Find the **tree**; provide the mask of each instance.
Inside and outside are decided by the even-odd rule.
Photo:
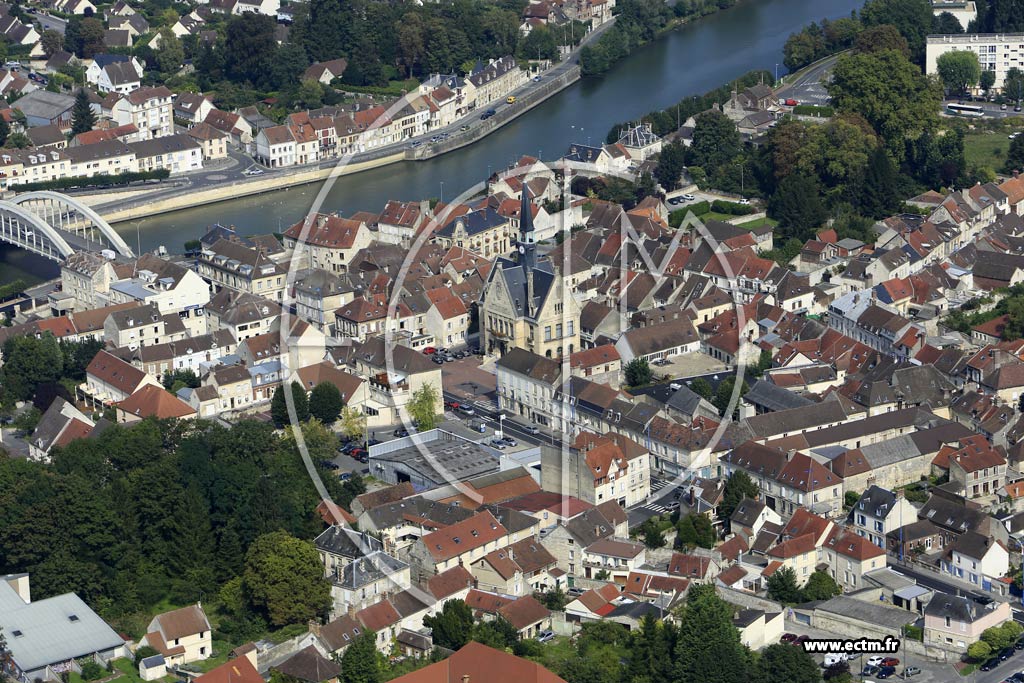
[[[760,490],[747,473],[741,470],[736,470],[727,479],[724,487],[722,501],[718,507],[719,519],[726,520],[730,519],[737,506],[745,498],[756,499]]]
[[[414,392],[408,406],[408,413],[420,431],[426,431],[432,429],[436,426],[438,410],[438,393],[433,384],[428,383],[423,385]]]
[[[656,518],[652,517],[644,522],[638,530],[646,547],[652,549],[660,548],[665,546],[666,541],[663,533]]]
[[[820,27],[815,22],[811,25],[796,33],[790,35],[784,46],[784,55],[783,64],[791,71],[795,71],[825,56],[826,50],[825,39]]]
[[[686,147],[680,142],[674,142],[664,146],[660,153],[654,175],[658,182],[665,191],[672,191],[677,187],[685,167],[685,161]]]
[[[76,15],[69,19],[65,30],[64,41],[65,49],[84,59],[91,59],[94,55],[103,51],[104,43],[105,27],[99,19],[92,17],[83,17]]]
[[[701,377],[694,380],[690,386],[691,390],[703,398],[709,401],[712,399],[713,393],[713,389],[709,382],[702,377]]]
[[[503,617],[500,616],[494,620],[478,622],[473,626],[471,639],[497,649],[502,650],[513,647],[519,638],[518,630]]]
[[[184,49],[181,42],[171,29],[165,27],[159,31],[160,40],[159,49],[155,53],[156,64],[159,70],[165,74],[172,74],[177,72],[181,67],[185,59]]]
[[[317,551],[312,543],[295,537],[284,531],[276,531],[257,538],[247,551],[243,578],[245,589],[253,606],[264,612],[272,625],[279,626],[295,623],[303,623],[324,613],[330,602],[329,584],[323,579],[323,566]]]
[[[871,155],[865,174],[860,200],[860,213],[865,216],[876,219],[881,219],[889,216],[897,212],[903,204],[899,191],[899,186],[896,170],[887,152],[883,147],[878,146]]]
[[[821,571],[816,571],[811,574],[802,590],[802,601],[826,600],[841,594],[841,589],[832,577],[827,572]]]
[[[75,97],[75,101],[72,111],[72,136],[91,131],[96,122],[96,118],[89,101],[88,95],[84,89],[79,89]]]
[[[782,566],[773,573],[768,579],[766,585],[769,598],[778,602],[789,604],[795,604],[801,601],[801,591],[798,585],[795,571],[790,567],[786,566]]]
[[[639,357],[633,359],[628,362],[624,370],[625,379],[628,386],[635,387],[642,386],[650,383],[653,377],[653,373],[647,360]]]
[[[995,72],[987,69],[980,73],[979,82],[979,86],[987,95],[995,84]]]
[[[899,52],[891,50],[865,54],[855,53],[842,55],[838,60],[827,88],[837,112],[861,115],[883,139],[888,150],[895,160],[901,161],[905,150],[905,140],[917,137],[923,131],[937,128],[939,105],[942,99],[941,88],[938,83],[922,74],[920,69]]]
[[[719,383],[715,396],[712,402],[718,410],[720,415],[725,416],[733,400],[736,377],[728,377]],[[750,389],[744,379],[740,385],[739,395],[740,399]],[[735,413],[738,409],[734,406],[731,412]]]
[[[383,679],[376,647],[376,633],[371,630],[365,630],[355,638],[345,651],[341,659],[341,683],[380,683]]]
[[[1011,173],[1016,170],[1024,170],[1024,136],[1019,135],[1010,143],[1004,167],[1004,172]]]
[[[901,35],[897,28],[891,25],[884,24],[865,28],[857,37],[854,43],[854,52],[861,54],[894,50],[909,58],[911,53],[906,39]]]
[[[813,657],[801,647],[794,647],[786,643],[780,644],[771,644],[761,652],[758,668],[761,674],[763,683],[819,683],[821,677],[818,666]]]
[[[1003,93],[1007,96],[1017,101],[1024,100],[1024,72],[1018,67],[1013,67],[1009,69],[1004,77],[1003,88]]]
[[[978,83],[981,73],[980,63],[976,53],[969,51],[952,51],[941,54],[936,61],[936,67],[939,75],[948,93],[959,94],[966,93],[968,89]]]
[[[982,24],[982,31],[990,33],[1018,33],[1024,31],[1024,2],[1020,0],[990,0],[986,3],[988,8],[983,17],[979,16]]]
[[[177,369],[163,375],[161,379],[164,388],[173,393],[175,393],[182,388],[197,388],[201,386],[200,378],[190,369]]]
[[[860,13],[861,19],[865,26],[893,25],[906,40],[910,48],[912,58],[919,63],[923,63],[925,50],[926,36],[932,31],[933,13],[930,0],[867,0]]]
[[[309,411],[311,415],[325,424],[333,424],[338,418],[343,407],[343,399],[336,385],[330,382],[321,382],[314,387],[309,398]]]
[[[721,175],[739,154],[741,149],[739,134],[735,124],[722,112],[716,110],[702,113],[696,117],[693,135],[693,141],[690,151],[691,156],[690,165],[703,167],[713,182]]]
[[[993,652],[997,652],[1013,645],[1019,638],[1024,629],[1018,624],[1012,620],[1005,622],[999,626],[994,626],[987,629],[981,634],[981,640],[988,644],[991,648]]]
[[[0,368],[0,383],[7,401],[23,401],[31,398],[39,384],[57,382],[63,374],[64,358],[57,340],[49,332],[40,337],[28,336],[11,337],[3,344],[3,354],[4,364]]]
[[[694,513],[690,513],[680,519],[677,526],[676,548],[697,546],[710,549],[714,547],[717,538],[712,524],[706,515]]]
[[[424,625],[432,629],[434,643],[438,646],[454,650],[458,650],[470,640],[474,621],[472,611],[468,605],[462,599],[456,599],[445,602],[441,612],[432,616],[427,616],[423,618]]]
[[[10,134],[10,126],[4,118],[0,117],[0,146],[4,146],[7,139]]]
[[[45,29],[41,35],[40,40],[40,44],[43,51],[47,58],[64,49],[64,35],[53,29]]]
[[[992,647],[987,643],[983,639],[969,645],[967,651],[968,656],[975,661],[984,661],[989,658],[993,651]]]
[[[793,173],[783,179],[769,201],[767,211],[769,216],[779,221],[785,236],[792,236],[802,241],[810,238],[813,234],[828,218],[828,212],[821,199],[821,193],[817,180],[803,173]]]
[[[517,54],[521,59],[554,60],[558,58],[558,49],[556,40],[553,31],[545,24],[536,27],[520,40]]]
[[[226,30],[224,48],[224,63],[227,75],[238,82],[248,82],[257,86],[267,83],[271,76],[277,48],[275,37],[275,22],[273,18],[262,14],[247,12],[230,19]]]
[[[340,419],[341,425],[340,429],[342,434],[350,440],[355,440],[360,439],[364,436],[366,427],[366,416],[359,410],[350,406],[346,406],[342,409]]]
[[[276,427],[280,428],[289,422],[285,393],[286,390],[283,384],[276,388],[273,396],[271,406],[271,417]]]
[[[20,132],[16,132],[9,135],[6,142],[6,146],[10,148],[23,149],[33,146],[31,139],[25,134]]]
[[[964,27],[956,16],[947,11],[943,11],[938,15],[933,18],[933,27],[932,32],[936,34],[959,34],[964,32]]]
[[[734,608],[718,596],[714,586],[710,585],[691,586],[686,603],[679,620],[679,631],[675,646],[675,658],[674,680],[708,683],[731,683],[747,680],[752,672],[748,652],[740,642],[738,630],[732,623]]]
[[[315,109],[323,106],[324,89],[322,84],[318,81],[314,79],[304,79],[300,84],[295,94],[295,104],[308,109]]]

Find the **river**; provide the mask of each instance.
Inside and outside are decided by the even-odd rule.
[[[781,50],[788,36],[811,21],[845,16],[862,5],[863,0],[747,0],[736,6],[678,28],[620,62],[603,78],[585,79],[469,147],[427,161],[405,162],[337,179],[321,210],[348,214],[361,209],[379,213],[388,199],[405,200],[454,196],[526,153],[550,159],[560,157],[571,143],[600,143],[613,125],[671,105],[687,96],[706,92],[753,69],[784,72]],[[236,226],[242,234],[272,233],[297,221],[308,212],[320,186],[316,184],[146,218],[138,228],[142,248],[147,251],[164,244],[169,250],[180,252],[186,240],[200,237],[212,223]],[[133,247],[137,241],[135,224],[123,223],[115,226]],[[12,278],[8,257],[0,249],[0,282]]]

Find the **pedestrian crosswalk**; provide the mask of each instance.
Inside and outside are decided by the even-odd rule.
[[[660,514],[667,511],[668,509],[666,506],[658,503],[650,503],[641,507],[641,509],[650,510],[656,513],[656,514]]]

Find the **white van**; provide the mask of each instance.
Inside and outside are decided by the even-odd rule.
[[[824,658],[823,666],[827,668],[841,662],[849,661],[848,655],[845,653],[827,653]]]

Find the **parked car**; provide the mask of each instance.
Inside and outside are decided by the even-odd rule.
[[[784,101],[784,105],[792,107],[798,106],[799,102],[795,99],[791,98],[789,98]]]
[[[451,410],[456,410],[460,407],[460,403],[457,401],[445,401],[445,407]]]
[[[573,597],[578,597],[587,591],[577,586],[573,586],[566,589],[566,595]]]
[[[880,666],[885,667],[895,667],[899,665],[900,661],[898,658],[892,657],[885,657],[882,661]]]
[[[516,101],[516,97],[514,96],[508,96],[505,101],[509,104],[514,104]]]
[[[395,437],[399,438],[403,438],[409,436],[409,431],[405,428],[397,428],[393,433]]]
[[[257,176],[263,174],[263,170],[256,168],[250,168],[243,171],[243,175],[250,176]]]
[[[985,662],[981,665],[980,670],[985,672],[990,671],[997,667],[1000,663],[1000,660],[997,658],[992,658]]]
[[[507,446],[511,447],[515,447],[519,444],[515,439],[504,435],[501,439]]]
[[[861,674],[862,676],[871,675],[876,675],[879,671],[879,667],[875,665],[868,665],[863,668]]]
[[[1015,642],[1014,646],[1013,646],[1015,650],[1024,650],[1024,636],[1023,636]]]
[[[669,388],[673,391],[679,391],[682,387],[682,385],[678,383],[674,382],[673,382],[669,384]]]
[[[435,355],[432,359],[432,361],[436,363],[436,364],[443,365],[445,361],[442,357]]]
[[[672,197],[667,200],[667,203],[674,206],[680,204],[684,201],[681,197]]]
[[[464,132],[470,130],[470,126],[468,125],[463,125],[460,127],[460,131]]]
[[[531,424],[524,427],[524,431],[532,435],[536,435],[540,434],[540,429],[535,425]]]
[[[680,505],[679,500],[673,500],[665,503],[666,511],[672,512],[679,509]]]
[[[880,666],[884,658],[883,656],[875,655],[870,657],[866,661],[867,666]]]
[[[810,640],[810,637],[806,635],[800,635],[791,643],[794,645],[802,646],[804,642]]]
[[[347,481],[352,478],[351,477],[351,473],[349,472],[342,472],[337,476],[339,476],[339,480],[343,481]]]
[[[876,676],[880,679],[887,679],[896,675],[896,671],[895,667],[889,666],[881,666]]]
[[[555,635],[552,630],[543,630],[538,634],[536,638],[539,642],[544,643],[554,639]]]
[[[489,441],[489,445],[500,450],[504,450],[507,447],[505,442],[501,439],[497,438],[494,438]]]
[[[543,78],[539,75],[535,76],[534,76],[532,80],[535,82],[539,82]]]
[[[905,679],[922,673],[922,671],[919,667],[913,666],[907,666],[901,675]]]
[[[339,469],[339,465],[333,461],[324,459],[320,461],[321,466],[327,469],[334,470]]]
[[[681,196],[684,201],[693,201],[696,199],[695,195],[687,193],[686,193],[682,195]]]
[[[1014,108],[1014,112],[1020,112],[1022,111],[1022,107],[1020,103],[1017,103]]]
[[[368,454],[366,450],[362,448],[357,448],[349,455],[360,462],[364,463],[368,462]]]
[[[1001,661],[1005,661],[1014,655],[1015,651],[1012,646],[1003,649],[999,652],[998,657]]]
[[[780,643],[792,643],[797,637],[797,635],[792,633],[784,633],[780,639]]]
[[[432,346],[426,346],[422,351],[423,354],[428,355],[432,355],[436,353],[436,348]]]
[[[475,415],[475,409],[471,406],[466,405],[462,404],[458,407],[458,411],[462,414],[467,416],[471,416]]]

